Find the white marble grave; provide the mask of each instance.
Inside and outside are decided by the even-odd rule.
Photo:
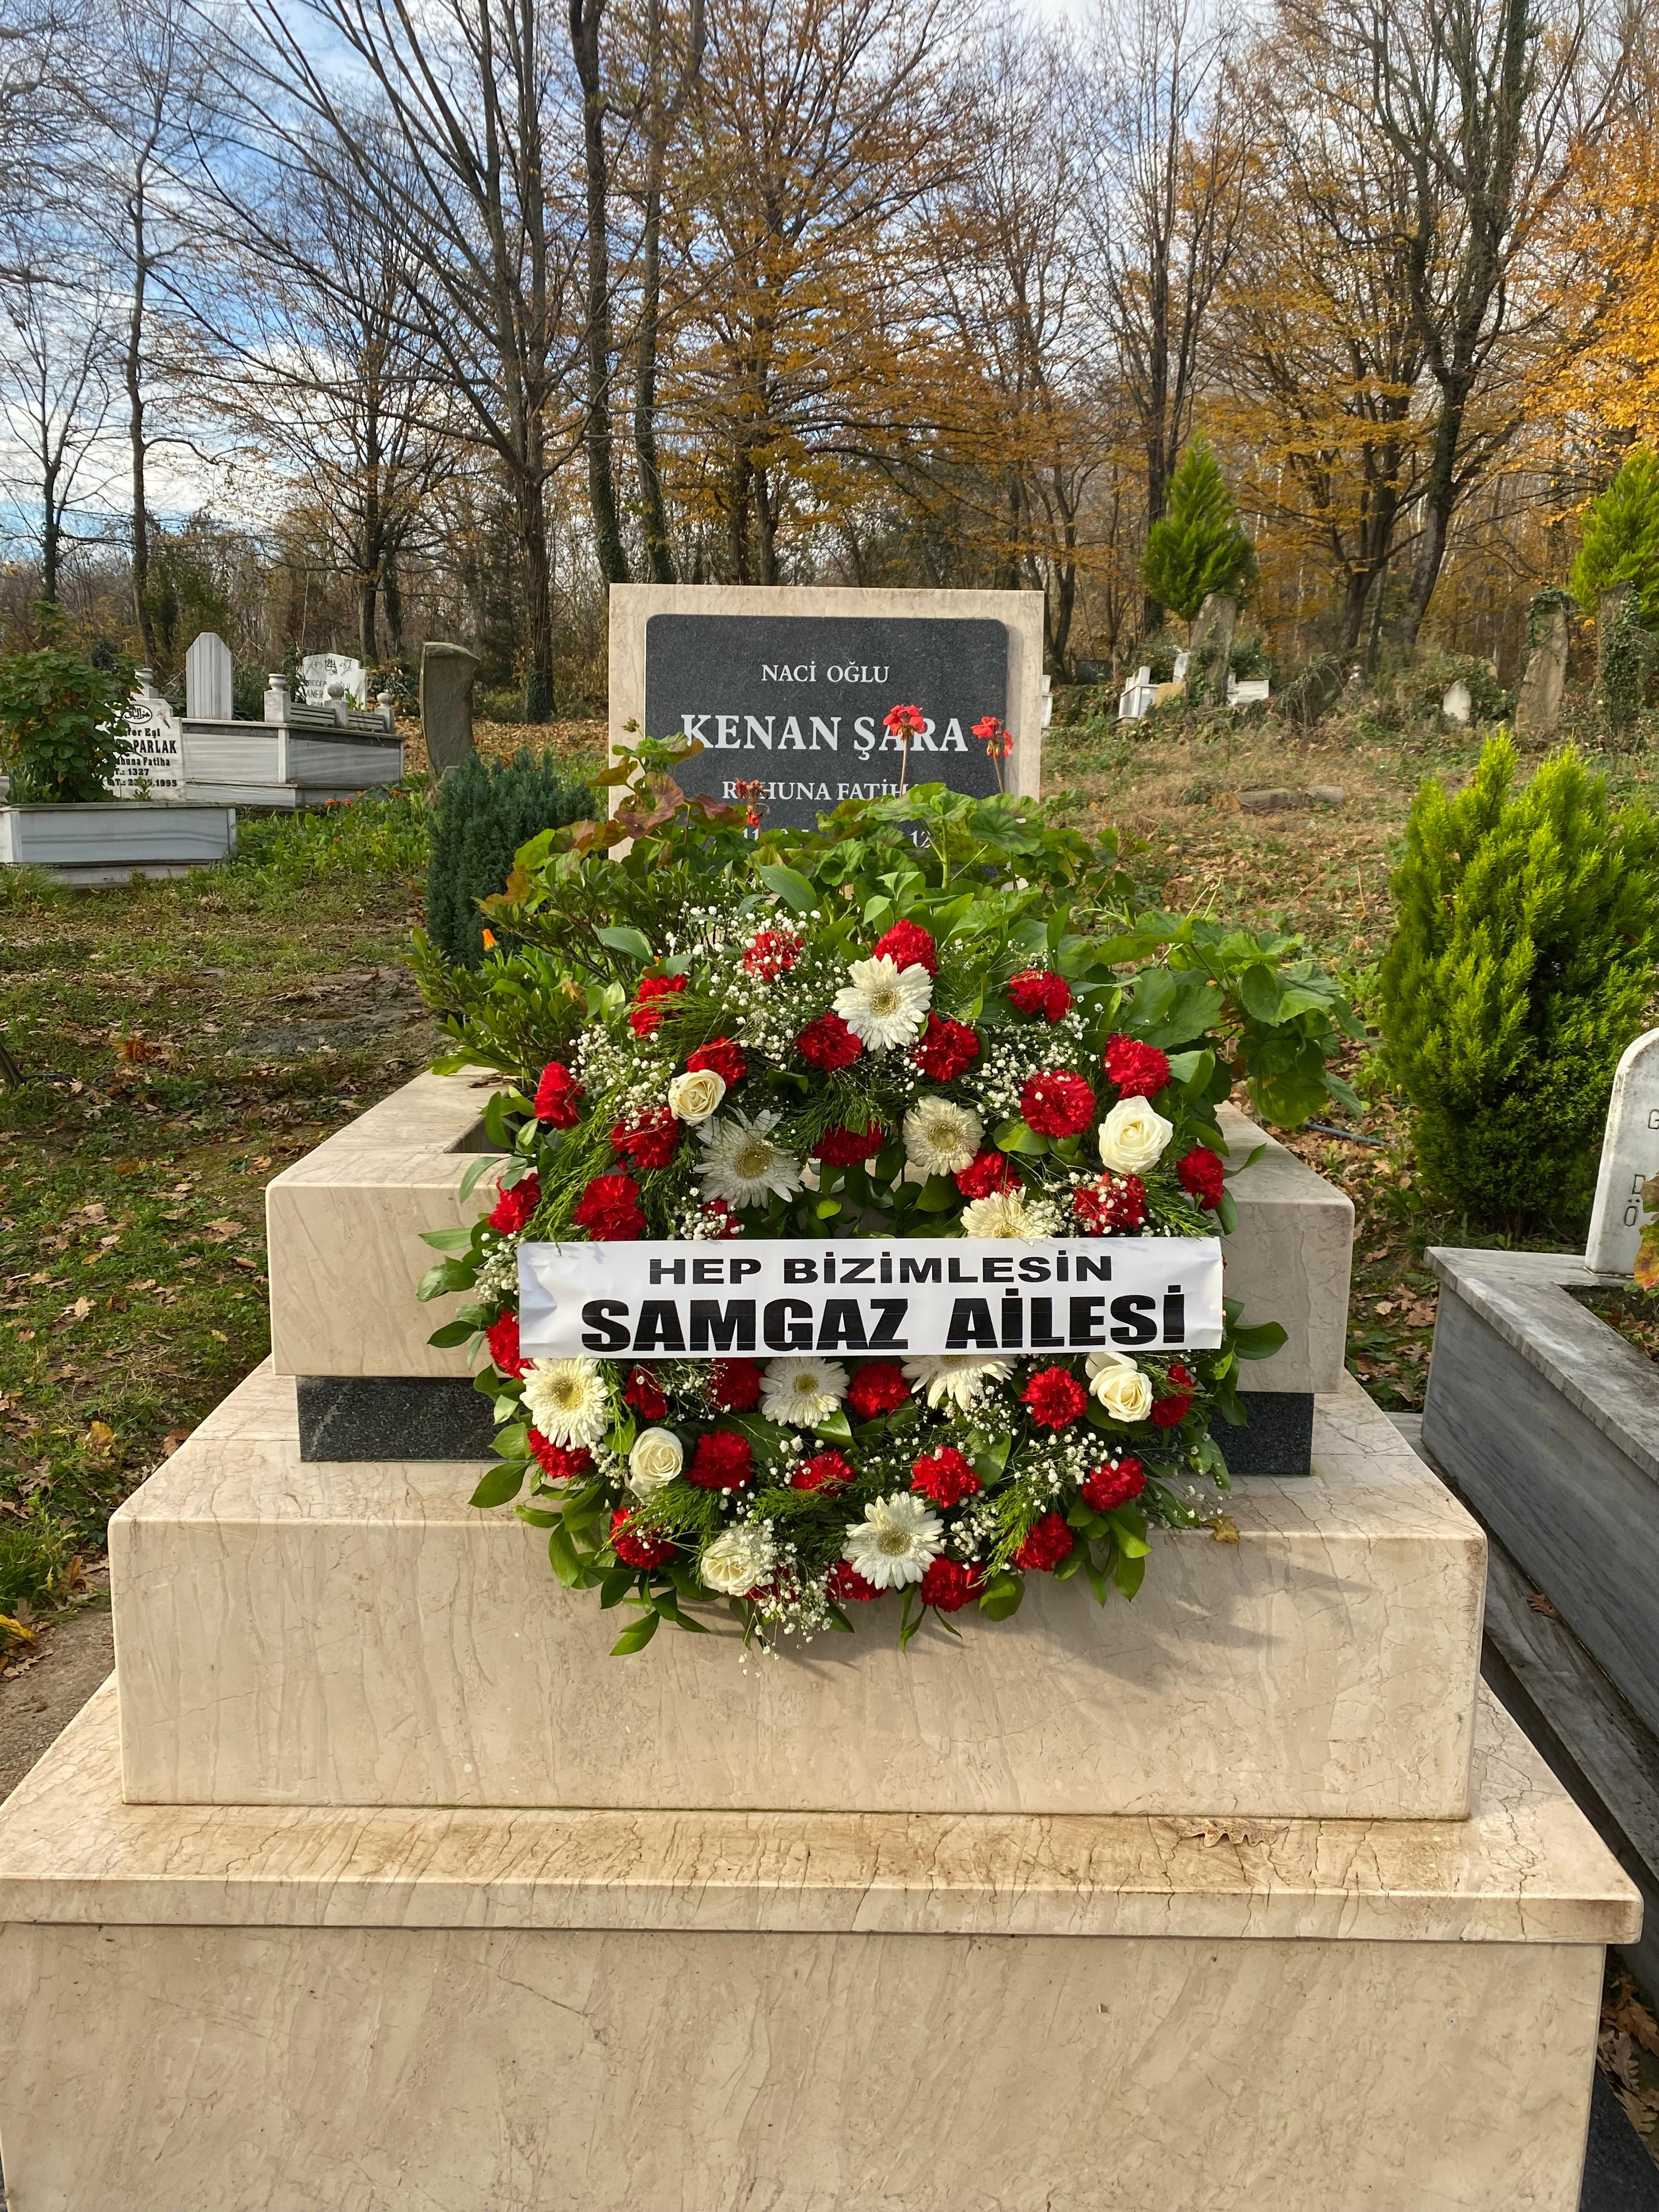
[[[306,654],[300,661],[299,669],[302,702],[310,707],[325,707],[337,701],[346,701],[362,708],[368,707],[364,665],[354,656],[331,653]]]
[[[185,715],[190,720],[228,720],[234,715],[234,673],[231,653],[223,640],[213,632],[200,633],[187,650],[185,659]]]
[[[1644,1219],[1642,1187],[1659,1172],[1659,1029],[1638,1037],[1625,1051],[1616,1070],[1606,1125],[1585,1260],[1592,1271],[1629,1276],[1634,1267]]]
[[[142,666],[135,671],[136,688],[130,698],[125,737],[111,781],[111,789],[116,797],[165,799],[184,797],[183,729],[168,701],[155,690],[152,672]]]

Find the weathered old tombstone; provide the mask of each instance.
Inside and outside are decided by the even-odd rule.
[[[641,732],[661,739],[699,738],[704,750],[683,763],[676,774],[686,791],[732,801],[738,783],[761,786],[757,803],[767,827],[808,830],[843,799],[875,797],[933,781],[982,797],[1005,788],[1034,795],[1039,787],[1042,714],[1042,606],[1041,593],[790,587],[615,586],[611,592],[611,724],[613,749]],[[906,743],[884,727],[885,714],[902,704],[918,708],[924,726]],[[994,761],[973,727],[988,717],[1006,726],[1014,749]]]
[[[1222,592],[1207,593],[1191,624],[1188,639],[1186,673],[1189,695],[1196,701],[1224,702],[1227,698],[1230,659],[1237,622],[1238,603],[1231,595]]]
[[[1118,719],[1125,720],[1138,720],[1152,711],[1158,702],[1159,688],[1152,683],[1150,665],[1141,665],[1133,681],[1125,687],[1120,696]]]
[[[471,756],[474,750],[471,698],[480,659],[465,647],[451,643],[430,642],[423,647],[420,678],[420,704],[422,728],[431,773],[439,778]]]
[[[141,667],[135,671],[137,687],[131,696],[122,746],[109,781],[113,795],[126,798],[176,798],[183,796],[184,779],[181,726],[168,702],[155,691],[151,670]]]
[[[331,696],[367,705],[365,672],[362,662],[350,655],[330,653],[303,655],[298,665],[302,703],[317,708],[331,703]],[[331,687],[337,684],[343,688],[337,693],[331,693]]]
[[[1557,729],[1567,671],[1570,640],[1568,595],[1559,591],[1547,591],[1534,598],[1528,612],[1529,649],[1517,696],[1514,723],[1518,734],[1537,738],[1552,737]]]
[[[1473,699],[1469,686],[1463,679],[1458,678],[1448,688],[1441,699],[1442,711],[1447,720],[1457,726],[1467,727],[1472,720]]]
[[[185,716],[191,720],[222,720],[234,718],[234,688],[232,657],[228,645],[214,632],[200,633],[188,649],[185,659]]]
[[[1659,1171],[1659,1029],[1639,1036],[1624,1053],[1616,1070],[1605,1130],[1585,1260],[1586,1266],[1595,1272],[1629,1276],[1634,1267],[1644,1214],[1641,1194],[1644,1183]]]

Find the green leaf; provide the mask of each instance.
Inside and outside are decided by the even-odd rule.
[[[443,1325],[428,1337],[428,1343],[437,1348],[453,1348],[465,1343],[477,1332],[473,1325],[464,1320],[459,1319]]]
[[[1113,1579],[1122,1595],[1127,1599],[1133,1599],[1140,1587],[1146,1572],[1146,1559],[1143,1555],[1121,1556],[1115,1562],[1112,1571]]]
[[[424,1302],[472,1286],[473,1269],[468,1265],[453,1258],[440,1262],[422,1275],[417,1286],[416,1297],[419,1302]]]
[[[611,1649],[611,1656],[628,1656],[643,1650],[655,1633],[659,1624],[660,1616],[653,1610],[647,1613],[624,1630]]]
[[[611,1609],[622,1601],[635,1585],[636,1570],[625,1566],[621,1566],[605,1576],[599,1586],[599,1602],[601,1609]]]
[[[1048,1140],[1030,1128],[1022,1118],[1004,1123],[996,1132],[994,1141],[1000,1151],[1024,1157],[1038,1157],[1046,1155],[1049,1149]]]
[[[484,1152],[469,1164],[458,1188],[458,1198],[463,1201],[470,1195],[482,1176],[498,1164],[502,1155]]]
[[[1024,1583],[1021,1576],[1002,1569],[990,1578],[980,1599],[981,1608],[990,1620],[1000,1620],[1008,1618],[1018,1610],[1023,1600]]]
[[[421,1240],[440,1251],[454,1252],[471,1249],[473,1230],[469,1226],[457,1226],[433,1231],[420,1232]]]
[[[613,925],[595,929],[594,934],[597,940],[609,949],[621,952],[642,962],[649,962],[655,957],[654,950],[647,938],[637,929],[629,926]]]
[[[1287,1340],[1287,1334],[1283,1325],[1274,1322],[1267,1322],[1235,1330],[1232,1336],[1232,1348],[1240,1358],[1255,1360],[1269,1358],[1280,1349]]]
[[[553,1528],[549,1540],[550,1560],[555,1574],[566,1587],[577,1587],[582,1579],[582,1565],[571,1538],[563,1524]]]
[[[1239,999],[1253,1019],[1269,1024],[1276,1024],[1283,1018],[1281,987],[1278,977],[1272,969],[1260,963],[1246,968],[1237,986]]]
[[[781,864],[758,866],[754,872],[774,894],[797,912],[803,915],[811,911],[818,903],[817,893],[809,880],[793,868]]]
[[[945,1176],[934,1174],[930,1176],[915,1201],[916,1210],[927,1214],[946,1212],[957,1201],[959,1194],[953,1182]]]
[[[470,1504],[478,1508],[490,1508],[504,1504],[515,1498],[523,1486],[526,1468],[524,1462],[508,1462],[492,1468],[483,1476],[471,1497]]]

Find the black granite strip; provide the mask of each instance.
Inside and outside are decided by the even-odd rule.
[[[494,1430],[491,1401],[465,1378],[303,1377],[296,1383],[301,1461],[464,1461],[488,1459]]]
[[[1241,1391],[1239,1396],[1249,1418],[1245,1427],[1236,1427],[1215,1417],[1210,1432],[1221,1447],[1230,1474],[1304,1476],[1311,1473],[1311,1449],[1315,1401],[1312,1395]]]

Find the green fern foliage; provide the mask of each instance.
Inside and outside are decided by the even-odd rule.
[[[1613,1071],[1622,1050],[1642,1029],[1659,958],[1659,823],[1639,805],[1613,811],[1605,786],[1570,749],[1548,759],[1524,790],[1515,792],[1516,750],[1507,732],[1488,740],[1473,781],[1455,799],[1432,777],[1419,789],[1409,821],[1404,860],[1393,879],[1398,923],[1379,976],[1387,1066],[1411,1103],[1419,1164],[1426,1182],[1476,1220],[1511,1231],[1583,1215],[1591,1197]]]
[[[1189,623],[1210,592],[1240,593],[1256,574],[1255,557],[1211,445],[1200,434],[1191,440],[1172,480],[1167,512],[1151,526],[1142,563],[1142,578],[1152,596]]]
[[[1588,510],[1583,542],[1572,571],[1572,589],[1585,613],[1595,613],[1601,593],[1623,584],[1633,585],[1643,624],[1659,627],[1659,453],[1638,447],[1626,458],[1613,482]]]

